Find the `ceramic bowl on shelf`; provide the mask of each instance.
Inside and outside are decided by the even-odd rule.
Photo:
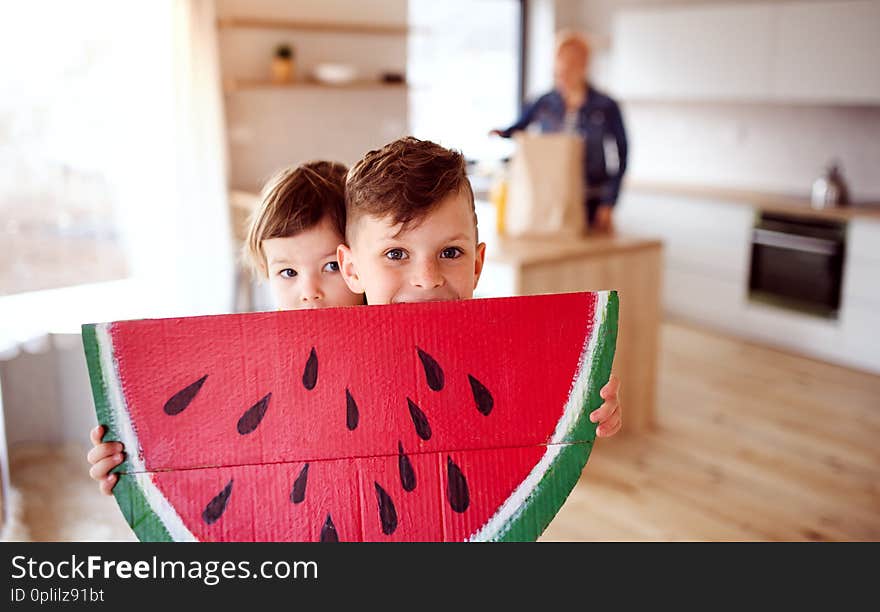
[[[349,64],[335,63],[322,63],[316,65],[313,69],[313,76],[316,81],[327,84],[336,85],[343,85],[353,82],[357,76],[357,70],[355,66]]]

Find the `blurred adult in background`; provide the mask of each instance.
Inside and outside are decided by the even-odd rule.
[[[592,86],[587,79],[590,54],[589,42],[576,32],[564,31],[558,34],[554,67],[555,88],[528,105],[519,119],[508,128],[493,130],[489,133],[507,138],[533,124],[537,124],[542,132],[567,132],[585,138],[584,177],[586,185],[585,206],[589,227],[595,231],[612,231],[612,208],[616,204],[627,162],[627,139],[619,106],[611,97]]]

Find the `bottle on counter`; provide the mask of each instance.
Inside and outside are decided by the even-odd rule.
[[[824,175],[815,180],[812,187],[811,198],[811,204],[814,209],[820,209],[830,207],[847,205],[849,200],[847,188],[838,165],[836,161],[829,164]]]
[[[496,233],[500,236],[505,235],[505,208],[507,197],[507,193],[508,183],[506,173],[503,169],[497,175],[490,190],[490,202],[495,206],[496,212]]]

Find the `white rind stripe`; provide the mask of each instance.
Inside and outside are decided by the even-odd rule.
[[[129,464],[134,472],[135,480],[150,507],[163,524],[174,541],[196,541],[195,536],[190,532],[172,506],[156,486],[146,469],[139,452],[140,448],[135,430],[129,417],[124,395],[120,385],[120,379],[113,353],[113,346],[110,334],[110,324],[95,325],[96,337],[104,385],[107,392],[110,405],[111,418],[115,418],[114,427],[124,445]]]
[[[563,415],[559,421],[545,453],[527,476],[482,528],[470,537],[470,541],[486,541],[494,539],[504,529],[515,514],[532,494],[563,448],[562,442],[575,426],[582,410],[583,400],[587,392],[588,378],[583,369],[592,365],[593,358],[599,339],[599,333],[606,314],[609,291],[597,292],[597,299],[591,333],[579,360],[577,373]]]

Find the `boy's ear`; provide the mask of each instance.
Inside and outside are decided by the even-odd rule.
[[[341,274],[350,291],[357,294],[363,294],[365,290],[361,282],[356,269],[351,249],[346,244],[340,244],[337,248],[337,260]]]
[[[484,264],[486,244],[484,243],[478,243],[476,251],[474,277],[474,289],[476,289]]]

